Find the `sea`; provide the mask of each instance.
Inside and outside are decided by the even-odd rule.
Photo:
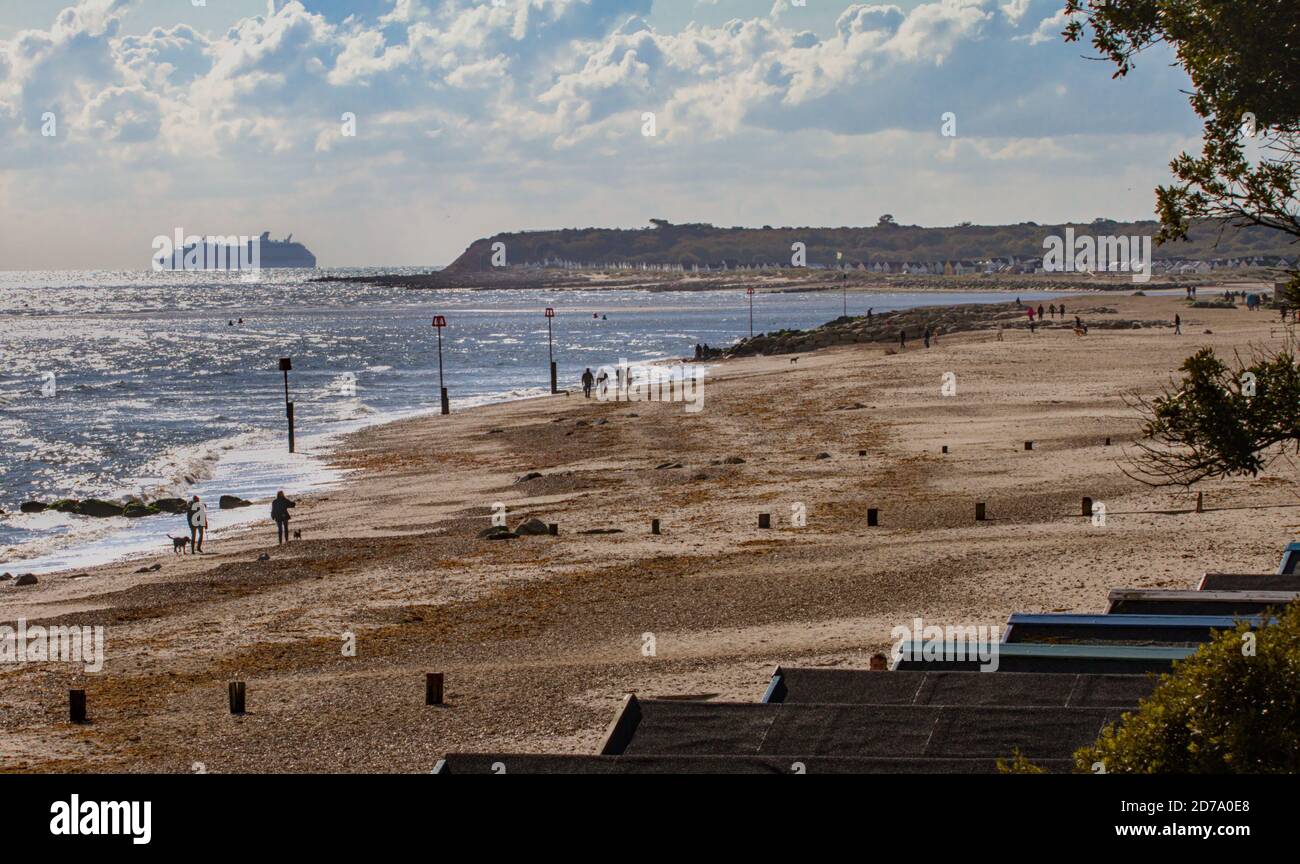
[[[454,413],[490,403],[544,395],[549,389],[549,358],[555,356],[561,388],[576,388],[583,370],[620,362],[643,363],[692,356],[697,342],[723,348],[750,333],[751,298],[740,291],[544,290],[413,290],[312,279],[426,271],[380,268],[343,270],[262,270],[255,282],[238,273],[65,271],[0,273],[0,573],[41,573],[89,566],[171,548],[164,535],[185,533],[184,516],[102,519],[52,512],[21,514],[20,503],[68,498],[117,500],[198,495],[208,503],[213,543],[224,531],[269,518],[265,500],[282,488],[291,496],[328,489],[344,479],[327,458],[341,435],[374,424],[438,412],[440,374]],[[838,291],[753,294],[753,332],[818,326],[843,314],[845,301]],[[937,304],[1010,301],[1017,295],[999,292],[922,292],[847,296],[849,315]],[[295,405],[296,453],[288,453],[283,375],[278,361],[290,357],[289,390]],[[255,507],[219,511],[216,498],[224,493],[260,502]],[[443,315],[441,371],[433,316]]]

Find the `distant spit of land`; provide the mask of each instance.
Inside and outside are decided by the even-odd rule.
[[[1126,287],[1132,280],[1078,273],[1040,273],[1045,237],[1142,237],[1155,235],[1159,223],[1098,220],[1088,224],[922,227],[883,222],[873,228],[830,228],[802,227],[722,228],[703,223],[675,224],[656,218],[649,229],[588,228],[502,233],[476,240],[449,266],[435,273],[325,278],[409,288],[489,288],[715,290],[754,287],[766,290],[821,290],[846,286],[854,290],[988,289],[1014,283],[1014,290],[1054,289],[1081,290]],[[1298,253],[1288,234],[1265,228],[1223,229],[1209,224],[1194,226],[1187,241],[1153,246],[1157,284],[1205,283],[1208,273],[1184,272],[1174,262],[1216,262],[1216,281],[1224,278],[1222,266],[1231,266],[1233,277],[1268,278],[1268,268],[1292,266]]]

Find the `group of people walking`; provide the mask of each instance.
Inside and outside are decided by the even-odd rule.
[[[204,541],[209,523],[207,506],[198,495],[193,495],[186,507],[185,516],[190,535],[190,547],[192,554],[202,554]],[[277,494],[271,505],[271,517],[277,527],[277,534],[279,545],[288,542],[289,536],[290,509],[295,507],[296,503],[286,497],[282,489]]]

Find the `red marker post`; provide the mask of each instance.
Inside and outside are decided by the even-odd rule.
[[[748,287],[746,290],[749,300],[749,335],[752,340],[753,337],[753,296],[756,290],[752,287]]]
[[[552,321],[555,316],[555,310],[551,307],[547,307],[544,312],[548,325],[548,349],[550,376],[551,394],[558,394],[557,379],[557,365],[554,360],[553,351],[553,340]]]
[[[449,398],[447,389],[444,383],[443,372],[442,343],[441,332],[443,328],[447,326],[446,318],[441,315],[435,315],[432,320],[432,326],[437,330],[438,340],[439,378],[440,384],[441,406],[441,414],[446,415],[450,414],[449,405]]]

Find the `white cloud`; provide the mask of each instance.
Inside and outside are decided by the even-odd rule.
[[[266,14],[236,22],[222,35],[205,36],[184,23],[138,35],[122,35],[126,0],[84,0],[55,15],[48,30],[22,32],[0,45],[0,188],[8,198],[42,183],[48,207],[73,206],[60,189],[149,189],[130,205],[151,218],[166,218],[188,195],[193,209],[260,211],[302,195],[301,218],[323,218],[313,205],[343,191],[374,196],[362,204],[397,213],[393,201],[451,195],[475,199],[474,213],[499,196],[499,212],[515,219],[522,189],[548,190],[554,199],[577,200],[564,183],[605,183],[608,197],[636,194],[619,176],[636,174],[659,191],[694,181],[708,158],[723,158],[746,185],[771,181],[755,166],[800,164],[809,140],[904,143],[909,159],[929,158],[926,172],[955,170],[977,158],[1007,166],[1053,161],[1078,172],[1078,150],[1053,143],[1070,135],[1182,136],[1189,128],[1181,74],[1153,62],[1124,82],[1111,82],[1105,65],[1080,61],[1076,47],[1060,44],[1059,0],[936,0],[907,10],[889,4],[847,3],[832,28],[818,36],[775,7],[772,15],[660,33],[645,23],[651,0],[270,0]],[[870,173],[889,156],[837,145],[814,173]],[[957,113],[961,147],[939,138],[940,114]],[[58,113],[61,138],[52,142],[38,134],[42,111]],[[660,135],[649,141],[640,134],[642,111],[656,111]],[[358,137],[343,140],[340,117],[346,111],[358,116]],[[472,238],[448,239],[439,259]],[[907,182],[896,168],[883,171],[892,183]],[[783,221],[768,212],[758,222]],[[598,211],[585,222],[607,221]]]

